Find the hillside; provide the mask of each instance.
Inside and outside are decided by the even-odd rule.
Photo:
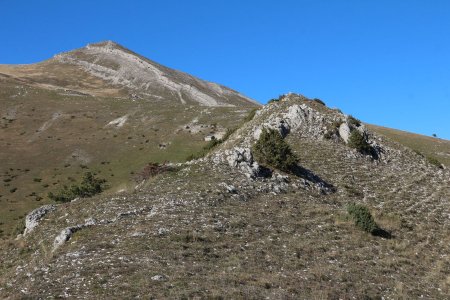
[[[206,144],[205,138],[222,136],[228,128],[235,127],[255,108],[260,107],[254,101],[224,86],[204,81],[187,74],[167,68],[145,58],[113,42],[102,42],[61,54],[43,62],[29,65],[0,65],[0,236],[3,240],[17,235],[16,225],[20,227],[27,212],[50,201],[46,195],[78,181],[85,172],[92,171],[108,180],[109,193],[113,194],[120,190],[132,190],[136,184],[136,175],[150,162],[184,162],[188,156],[198,151]]]
[[[425,157],[434,158],[445,165],[445,166],[450,167],[450,141],[443,139],[416,134],[399,130],[373,125],[368,125],[368,127],[377,132],[414,150],[415,150],[425,156]]]
[[[16,298],[35,297],[109,298],[118,299],[140,297],[163,298],[346,299],[445,299],[450,293],[450,174],[448,169],[440,168],[412,150],[374,131],[358,120],[299,95],[288,94],[260,109],[224,142],[213,147],[206,157],[184,163],[174,164],[171,169],[144,181],[132,192],[123,191],[114,195],[106,194],[49,207],[27,224],[26,234],[1,247],[3,262],[0,272],[0,296]],[[286,171],[279,170],[257,158],[254,145],[268,129],[273,129],[289,146],[298,161]],[[370,210],[379,228],[371,234],[358,228],[346,210],[350,203],[362,204]],[[364,147],[352,148],[355,135],[364,138]]]

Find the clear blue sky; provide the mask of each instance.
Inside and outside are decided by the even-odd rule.
[[[0,30],[0,63],[30,63],[44,60],[59,52],[81,47],[88,43],[104,40],[113,40],[157,62],[233,88],[263,103],[269,99],[288,92],[295,92],[322,99],[330,106],[339,108],[367,122],[429,135],[433,133],[450,140],[450,0],[414,0],[338,0],[246,1],[225,0],[103,1],[70,0],[46,1],[0,0],[1,23]]]

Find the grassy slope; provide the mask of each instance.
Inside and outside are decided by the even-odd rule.
[[[201,128],[201,132],[193,134],[179,128],[198,117],[198,124],[210,125],[214,123],[223,128],[232,127],[247,115],[248,108],[208,108],[196,106],[183,106],[161,102],[101,97],[79,96],[69,96],[56,92],[19,84],[4,79],[0,84],[0,173],[0,236],[14,235],[15,225],[32,209],[48,202],[47,194],[80,179],[84,172],[91,170],[108,180],[110,193],[134,187],[133,174],[139,171],[149,162],[161,162],[165,161],[182,162],[190,154],[197,151],[205,144],[204,138],[213,128]],[[129,119],[122,127],[106,126],[110,121],[126,115]],[[167,144],[166,148],[160,150],[160,144]]]
[[[226,298],[313,299],[379,299],[383,294],[386,298],[413,299],[423,296],[429,299],[439,299],[450,289],[447,279],[449,263],[445,256],[448,251],[448,227],[441,228],[433,212],[419,207],[405,213],[433,187],[433,178],[427,175],[422,183],[424,191],[415,184],[401,193],[392,189],[399,184],[389,166],[374,165],[363,159],[345,158],[346,148],[327,141],[317,142],[289,136],[288,140],[302,160],[302,164],[336,185],[340,191],[330,195],[319,195],[299,189],[285,194],[259,193],[254,189],[246,189],[244,176],[235,170],[228,168],[217,171],[208,164],[191,166],[186,171],[156,177],[150,180],[144,190],[131,194],[121,194],[114,198],[101,196],[69,204],[42,223],[39,230],[21,245],[20,257],[34,256],[37,267],[44,265],[51,271],[35,272],[30,276],[40,284],[35,284],[26,277],[21,278],[31,295],[88,295],[92,298],[131,298],[140,295],[150,295],[156,298],[212,298],[221,296]],[[392,239],[383,239],[363,233],[345,218],[345,207],[348,202],[361,200],[364,195],[379,224],[396,236]],[[119,222],[104,226],[96,226],[77,232],[71,240],[55,253],[51,253],[52,238],[68,224],[76,224],[88,217],[99,219],[116,217],[117,212],[151,207],[152,214],[145,213],[122,218]],[[227,193],[220,182],[236,185],[239,194]],[[166,280],[156,281],[150,278],[159,274],[166,276]],[[350,193],[346,185],[356,188],[360,194]],[[411,173],[405,180],[412,184],[415,174]],[[13,265],[19,262],[7,261]]]
[[[369,129],[384,135],[389,138],[423,154],[428,157],[432,157],[438,159],[442,163],[448,167],[450,167],[450,141],[442,139],[420,135],[399,130],[368,124]]]

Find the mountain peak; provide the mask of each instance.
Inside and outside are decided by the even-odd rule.
[[[97,42],[95,43],[91,43],[87,44],[87,47],[124,47],[122,46],[116,42],[111,40],[106,40],[104,41]]]
[[[19,66],[9,73],[19,77],[26,74],[27,80],[31,80],[43,87],[55,89],[67,89],[96,96],[132,97],[134,99],[143,99],[152,101],[177,102],[183,104],[191,104],[205,106],[236,106],[240,107],[259,106],[257,102],[233,90],[218,84],[202,80],[186,73],[168,68],[142,56],[111,40],[88,44],[84,47],[55,55],[52,59],[43,63],[32,65],[21,71]],[[30,77],[30,69],[36,69],[34,77]]]
[[[138,54],[136,54],[127,48],[116,42],[111,40],[107,40],[98,42],[94,43],[90,43],[85,46],[84,49],[91,49],[95,48],[100,49],[107,49],[111,50],[113,49],[120,50],[132,53],[138,56]]]

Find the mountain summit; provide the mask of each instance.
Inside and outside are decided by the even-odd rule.
[[[14,66],[0,66],[0,72],[44,87],[56,89],[69,89],[80,93],[98,96],[130,97],[136,99],[145,99],[155,101],[168,101],[205,106],[253,106],[257,103],[235,91],[221,85],[205,81],[185,73],[168,68],[139,55],[112,41],[89,44],[82,48],[56,55],[51,59],[37,64]]]

